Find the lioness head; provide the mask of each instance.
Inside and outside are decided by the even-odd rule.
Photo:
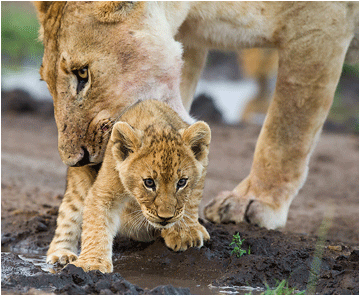
[[[172,38],[175,33],[166,23],[162,12],[156,12],[162,8],[155,3],[131,2],[98,2],[35,2],[41,26],[40,36],[44,44],[44,54],[40,72],[42,79],[46,81],[54,102],[55,117],[58,130],[58,146],[61,158],[66,165],[72,166],[101,163],[112,126],[126,106],[130,105],[136,101],[152,98],[168,102],[176,111],[185,110],[181,103],[179,84],[182,63],[181,58],[182,50],[181,45]],[[148,6],[152,6],[151,14]]]
[[[211,136],[209,126],[203,122],[198,122],[185,129],[177,131],[170,126],[151,126],[143,131],[135,130],[128,124],[124,122],[117,122],[114,127],[111,135],[112,153],[115,160],[115,166],[125,190],[135,197],[140,206],[143,214],[150,224],[157,228],[169,227],[181,219],[184,213],[185,207],[196,207],[202,195],[195,192],[197,184],[201,178],[205,177],[208,160],[209,145]]]

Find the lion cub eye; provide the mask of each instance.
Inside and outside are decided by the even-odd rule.
[[[179,180],[177,184],[177,189],[183,188],[187,183],[187,179],[183,178]]]
[[[144,184],[147,188],[152,189],[154,190],[156,186],[155,183],[155,181],[153,179],[149,178],[143,180],[144,182]]]
[[[89,74],[88,71],[88,67],[84,67],[84,68],[78,70],[74,70],[73,73],[76,75],[78,83],[77,86],[77,93],[79,93],[84,87],[88,81]]]

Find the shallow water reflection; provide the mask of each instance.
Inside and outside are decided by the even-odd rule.
[[[214,273],[209,270],[209,274],[199,276],[200,279],[191,279],[185,274],[176,274],[176,268],[151,268],[151,260],[149,260],[149,264],[142,264],[140,267],[137,261],[141,258],[137,258],[134,254],[134,256],[122,256],[114,259],[114,272],[118,273],[128,281],[144,289],[152,289],[161,285],[171,285],[175,287],[181,287],[190,289],[191,294],[202,295],[209,295],[213,294],[228,295],[243,294],[251,292],[252,295],[259,294],[264,291],[262,288],[258,288],[233,286],[226,286],[218,287],[211,284],[216,278]],[[60,271],[62,267],[46,264],[46,255],[29,253],[23,254],[12,252],[25,262],[30,263],[40,268],[45,272],[56,273]],[[32,275],[30,268],[29,269],[28,265],[21,267],[21,273],[28,276]],[[7,268],[2,268],[2,277],[7,278],[11,273],[11,269]],[[10,252],[2,252],[3,255]]]

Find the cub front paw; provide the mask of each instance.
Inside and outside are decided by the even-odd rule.
[[[102,272],[103,273],[109,273],[113,271],[113,266],[111,261],[110,260],[98,259],[91,259],[79,258],[79,259],[71,263],[75,265],[75,266],[80,267],[86,272],[93,270],[98,270]]]
[[[59,263],[62,265],[65,265],[74,261],[78,258],[76,254],[69,250],[65,249],[59,249],[54,252],[50,253],[47,254],[47,257],[46,262],[49,264],[54,264],[58,262]]]
[[[195,247],[200,248],[202,247],[204,242],[210,239],[210,237],[206,229],[202,225],[198,224],[190,227],[177,229],[173,228],[165,229],[162,230],[161,235],[165,242],[166,246],[175,251],[184,251],[191,247]]]

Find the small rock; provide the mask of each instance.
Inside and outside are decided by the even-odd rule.
[[[48,215],[58,215],[58,207],[55,207],[50,209],[46,212]]]
[[[171,285],[161,285],[163,286],[159,286],[149,291],[149,294],[156,295],[190,295],[190,289],[188,288],[176,288]]]
[[[118,280],[113,283],[112,286],[113,290],[118,294],[139,294],[142,290],[141,288],[137,287],[129,282],[123,279],[122,280]]]
[[[73,283],[71,283],[56,291],[57,292],[60,294],[78,295],[85,295],[86,293],[84,288],[77,285]]]
[[[342,246],[340,245],[336,245],[338,246],[328,246],[328,249],[332,251],[341,252],[342,250]]]
[[[55,194],[54,199],[58,200],[62,200],[63,199],[63,195],[59,194],[57,195],[56,196]]]
[[[37,231],[40,232],[46,231],[48,228],[48,226],[41,222],[38,222],[38,224],[36,228]]]
[[[101,290],[99,294],[102,295],[113,295],[114,293],[109,289],[104,289],[102,290]]]
[[[359,250],[353,250],[349,256],[348,260],[354,262],[359,261]]]
[[[96,283],[95,286],[96,291],[99,292],[102,290],[110,289],[111,285],[111,282],[108,280],[104,280],[106,279],[102,280],[101,280]]]

